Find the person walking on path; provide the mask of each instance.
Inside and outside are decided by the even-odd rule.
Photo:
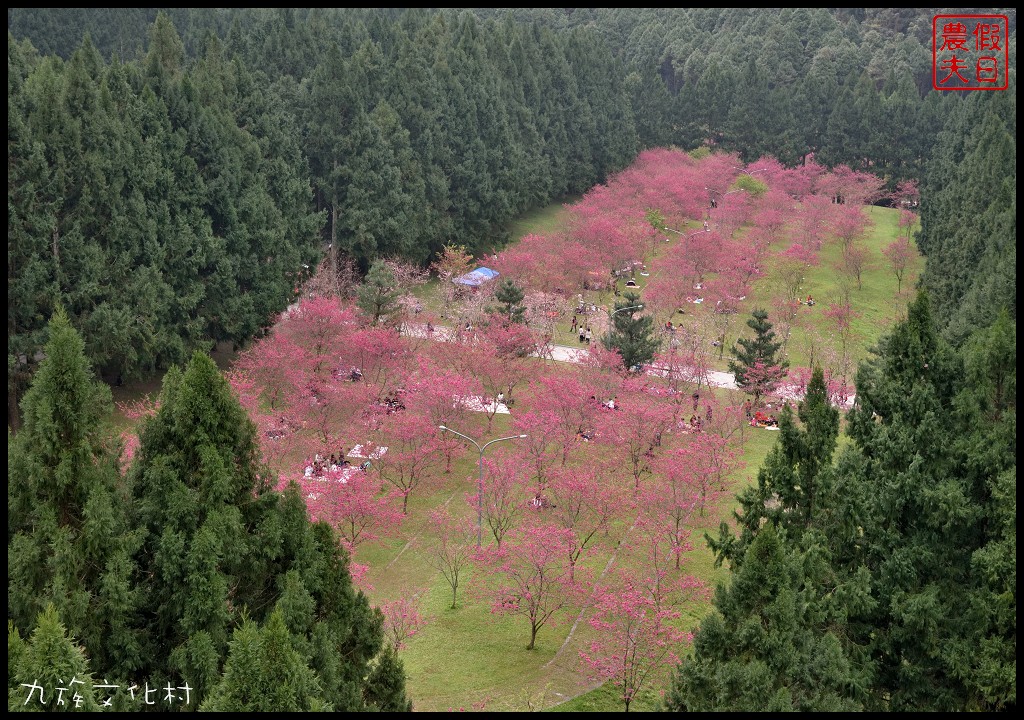
[[[577,327],[577,319],[575,315],[576,314],[574,314],[572,322],[571,332],[576,333],[578,328]]]

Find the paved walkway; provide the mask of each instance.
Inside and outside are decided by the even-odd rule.
[[[549,356],[556,361],[578,363],[584,361],[588,354],[586,349],[557,345],[553,345]],[[734,375],[730,373],[717,371],[709,371],[708,380],[712,386],[737,390]],[[646,372],[656,375],[664,373],[657,368],[651,368]]]
[[[552,345],[548,354],[543,356],[559,362],[578,363],[584,362],[588,355],[587,349],[560,345]],[[449,341],[453,339],[455,333],[451,327],[434,326],[432,333],[428,333],[426,325],[408,324],[402,329],[406,334],[417,337],[430,338],[440,341]],[[729,389],[738,389],[732,373],[717,371],[709,371],[707,379],[712,386]],[[841,406],[848,409],[854,404],[855,396],[851,394]],[[797,393],[781,393],[790,400],[799,401],[802,396]],[[653,374],[659,374],[659,370],[651,367],[647,372]],[[533,354],[537,357],[542,357],[537,353]]]

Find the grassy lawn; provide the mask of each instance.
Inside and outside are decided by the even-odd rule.
[[[597,688],[550,708],[553,712],[617,712],[622,711],[624,707],[620,689],[609,683],[605,683]],[[653,689],[648,688],[641,690],[637,697],[630,703],[630,712],[646,712],[657,711],[661,700],[661,693]]]
[[[474,511],[465,498],[473,491],[477,476],[476,456],[472,450],[454,463],[452,470],[432,492],[410,498],[410,510],[400,537],[361,546],[355,560],[369,565],[370,600],[378,604],[403,596],[421,597],[421,611],[430,618],[427,626],[409,640],[402,654],[408,678],[408,688],[417,710],[434,711],[475,707],[498,711],[523,711],[550,708],[583,711],[621,711],[621,702],[616,690],[593,679],[578,656],[595,633],[583,615],[568,643],[563,647],[576,614],[563,615],[557,623],[541,628],[535,650],[525,650],[530,632],[525,618],[493,616],[483,590],[485,579],[468,573],[459,586],[456,608],[451,609],[451,589],[442,576],[430,566],[427,546],[430,529],[427,513],[432,508],[447,504],[450,511],[473,521]],[[700,577],[711,587],[728,579],[727,570],[714,567],[714,559],[703,539],[704,531],[715,533],[721,520],[732,521],[733,494],[741,487],[753,483],[758,468],[778,435],[765,430],[746,430],[743,462],[728,479],[727,493],[694,525],[693,551],[684,556],[683,573]],[[679,629],[693,631],[711,607],[707,599],[680,608]],[[606,566],[614,548],[600,545],[591,552],[584,565],[597,575]],[[480,439],[502,436],[510,431],[509,416],[497,416],[491,434],[477,433]],[[641,693],[632,710],[654,709],[660,698],[656,692]],[[667,670],[650,685],[660,691],[669,680]],[[518,407],[529,409],[531,397],[520,395]],[[614,568],[629,562],[628,557],[618,553]],[[626,530],[621,523],[613,538]],[[486,526],[483,541],[490,542]]]
[[[546,235],[564,231],[567,214],[566,206],[574,203],[580,198],[577,196],[571,196],[566,198],[561,202],[550,204],[546,206],[529,212],[510,223],[507,228],[513,242],[518,240],[527,235],[532,234]]]
[[[869,356],[868,351],[885,331],[904,315],[917,278],[924,265],[924,258],[917,254],[910,265],[902,283],[902,293],[897,295],[897,280],[882,252],[897,236],[898,210],[871,206],[865,209],[873,224],[862,243],[869,253],[869,264],[862,276],[862,287],[858,288],[856,281],[848,278],[838,269],[842,262],[842,250],[837,242],[829,243],[823,248],[819,265],[809,269],[800,297],[810,295],[817,301],[814,307],[801,306],[786,349],[791,366],[808,366],[813,335],[827,338],[835,335],[832,324],[825,315],[829,302],[840,302],[844,294],[848,292],[855,315],[852,325],[852,333],[848,350],[852,369]],[[768,281],[763,279],[756,291],[757,295],[763,297],[762,288]]]

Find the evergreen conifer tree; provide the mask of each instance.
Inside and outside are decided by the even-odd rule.
[[[347,711],[365,710],[363,692],[373,659],[383,647],[383,617],[352,584],[346,555],[333,531],[325,524],[309,524],[305,505],[294,484],[282,495],[272,490],[270,473],[260,460],[254,428],[211,359],[197,352],[184,372],[173,370],[166,375],[160,411],[144,425],[138,458],[132,469],[138,515],[147,537],[138,561],[142,570],[143,620],[148,642],[146,673],[186,681],[194,688],[195,703],[203,703],[221,682],[220,670],[227,657],[230,630],[248,618],[263,623],[275,607],[279,607],[293,646],[317,676],[324,706]],[[298,676],[302,673],[294,658],[282,656]],[[230,683],[217,697],[233,697]],[[278,628],[276,619],[266,627]]]
[[[116,445],[108,438],[106,420],[112,406],[110,389],[93,378],[82,340],[61,308],[50,321],[45,356],[22,402],[24,426],[15,437],[9,435],[8,494],[8,615],[18,629],[26,633],[47,604],[52,603],[73,633],[84,643],[94,663],[112,676],[125,676],[139,665],[140,646],[133,628],[137,597],[130,587],[134,569],[131,556],[140,543],[129,517],[129,493],[121,479]]]
[[[781,340],[776,340],[772,325],[768,320],[768,313],[763,309],[755,309],[747,324],[755,333],[753,338],[739,338],[732,351],[736,359],[729,362],[729,370],[734,373],[737,386],[754,396],[755,405],[759,403],[761,397],[773,390],[788,368],[788,361],[778,359],[778,353],[783,344]]]
[[[382,712],[408,712],[412,710],[412,703],[405,691],[405,677],[403,664],[398,657],[397,650],[388,644],[380,654],[372,671],[367,681],[364,696],[369,707]]]
[[[501,305],[500,313],[511,323],[523,323],[525,308],[522,303],[526,293],[512,280],[507,278],[502,280],[495,293],[495,298]]]
[[[394,275],[383,260],[378,259],[373,262],[363,283],[357,288],[357,305],[370,319],[371,325],[376,325],[381,322],[385,322],[399,310],[398,302],[399,292]]]
[[[281,610],[274,610],[262,629],[249,619],[235,632],[225,664],[223,676],[203,706],[203,710],[225,712],[292,712],[329,711],[331,707],[322,700],[319,680],[304,658],[292,647],[293,639],[286,627]]]
[[[812,576],[807,578],[807,558],[789,548],[784,533],[768,522],[749,546],[742,564],[729,586],[720,585],[716,594],[714,612],[703,621],[694,639],[694,654],[678,667],[664,702],[667,710],[756,712],[761,711],[853,711],[861,708],[853,693],[857,691],[856,675],[837,635],[829,628],[818,627],[825,613]]]
[[[75,710],[96,712],[101,710],[94,687],[88,659],[85,652],[69,635],[54,606],[50,604],[39,614],[28,642],[22,640],[17,630],[9,623],[8,637],[9,655],[9,711],[62,711]]]
[[[624,365],[628,369],[639,368],[650,362],[659,346],[654,330],[652,317],[648,315],[637,315],[643,308],[638,294],[630,291],[625,293],[616,303],[610,319],[612,327],[609,333],[602,341],[606,349],[619,351]]]
[[[759,470],[757,486],[744,489],[737,496],[742,510],[734,513],[741,533],[734,538],[732,527],[723,522],[717,539],[709,538],[709,544],[718,554],[717,563],[728,559],[734,567],[740,565],[747,548],[766,520],[786,529],[791,538],[799,539],[802,533],[813,526],[818,505],[828,503],[829,475],[839,430],[839,411],[829,403],[822,369],[816,366],[804,398],[799,404],[798,413],[802,426],[798,426],[788,405],[779,418],[779,437]]]
[[[849,638],[869,651],[874,672],[870,707],[888,710],[952,710],[1005,708],[1015,704],[1015,686],[1006,680],[1013,673],[1015,594],[1004,577],[992,577],[994,567],[1013,575],[1016,566],[1006,564],[1009,548],[1015,546],[1015,525],[1007,524],[1005,498],[1015,475],[1015,399],[992,388],[1014,386],[1008,325],[983,341],[987,351],[979,353],[977,344],[967,348],[967,362],[940,339],[932,322],[927,294],[921,293],[908,309],[908,318],[880,343],[880,356],[861,366],[857,379],[857,404],[848,416],[849,433],[855,444],[840,455],[836,465],[835,510],[823,519],[838,573],[871,572],[872,610],[850,617]],[[1004,413],[987,417],[982,410],[995,400]],[[998,379],[994,385],[982,381],[985,375]]]

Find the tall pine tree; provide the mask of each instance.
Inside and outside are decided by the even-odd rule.
[[[788,368],[788,361],[778,359],[778,353],[783,344],[781,340],[776,340],[772,325],[768,320],[768,313],[763,309],[755,309],[746,324],[755,332],[753,338],[739,338],[732,351],[736,359],[729,361],[729,370],[734,373],[737,386],[754,396],[755,405],[759,403],[761,397],[771,392],[782,378]]]
[[[308,667],[306,659],[292,647],[293,640],[286,627],[281,610],[274,610],[262,629],[250,620],[234,632],[221,680],[203,705],[202,710],[222,712],[295,712],[328,711],[332,708],[322,700],[320,684],[313,670]]]
[[[98,701],[88,658],[83,648],[77,645],[69,634],[54,606],[50,604],[39,615],[27,643],[22,639],[17,630],[9,625],[9,711],[61,711],[76,710],[97,712],[102,709]]]
[[[644,307],[638,294],[628,291],[616,302],[610,318],[611,327],[606,337],[602,341],[606,349],[619,351],[626,369],[639,368],[650,362],[659,346],[654,330],[652,316],[638,314]]]
[[[283,495],[271,490],[272,476],[261,462],[254,428],[211,359],[197,352],[184,372],[172,370],[165,379],[160,411],[144,425],[138,458],[132,469],[138,518],[147,536],[138,558],[145,582],[138,587],[143,596],[141,618],[147,641],[145,674],[182,680],[194,687],[196,702],[202,703],[216,688],[228,653],[230,631],[246,618],[262,623],[278,605],[291,638],[288,642],[316,674],[323,702],[336,710],[357,711],[369,708],[363,694],[375,658],[383,646],[383,618],[352,585],[347,556],[333,531],[324,524],[309,524],[304,503],[294,484]]]
[[[827,602],[819,593],[813,554],[804,555],[789,547],[784,533],[769,521],[747,549],[742,564],[729,586],[719,585],[712,614],[705,618],[695,636],[693,656],[682,661],[664,701],[667,710],[708,712],[713,711],[759,712],[810,711],[824,712],[860,710],[860,704],[856,697],[858,678],[828,617]]]
[[[838,571],[850,575],[870,571],[871,609],[851,616],[847,631],[853,643],[868,651],[874,675],[869,708],[885,710],[952,710],[1008,708],[1015,704],[1015,685],[1007,679],[1015,673],[1015,587],[992,571],[1016,573],[1007,557],[1015,542],[1015,523],[1007,521],[1005,500],[1015,478],[1015,410],[1012,339],[1009,322],[975,345],[964,356],[952,351],[938,335],[930,314],[928,296],[924,292],[908,307],[908,316],[880,345],[880,356],[862,366],[857,377],[857,403],[848,418],[853,445],[838,457],[835,474],[834,510],[822,518]]]
[[[526,294],[513,280],[505,278],[495,292],[495,299],[501,304],[500,311],[501,315],[506,318],[509,323],[522,323],[524,319],[525,307],[521,304]]]
[[[784,408],[779,419],[780,434],[758,473],[756,487],[744,488],[737,497],[742,509],[735,514],[740,530],[739,537],[734,537],[732,528],[723,521],[718,540],[708,540],[718,555],[718,563],[728,559],[735,567],[741,563],[746,550],[766,520],[786,529],[790,536],[798,539],[803,531],[812,527],[820,504],[828,504],[829,473],[839,431],[839,411],[829,403],[822,368],[815,367],[806,393],[799,406],[798,415],[802,425],[798,426],[789,407]]]
[[[118,449],[108,438],[106,420],[112,406],[109,388],[94,379],[82,342],[62,309],[50,320],[46,356],[21,404],[26,424],[14,438],[9,435],[8,491],[8,615],[18,629],[26,633],[47,604],[52,603],[72,632],[83,642],[95,664],[109,674],[127,678],[142,662],[140,645],[133,624],[137,609],[137,593],[130,588],[134,569],[131,557],[140,542],[128,512],[130,494],[120,477]]]

